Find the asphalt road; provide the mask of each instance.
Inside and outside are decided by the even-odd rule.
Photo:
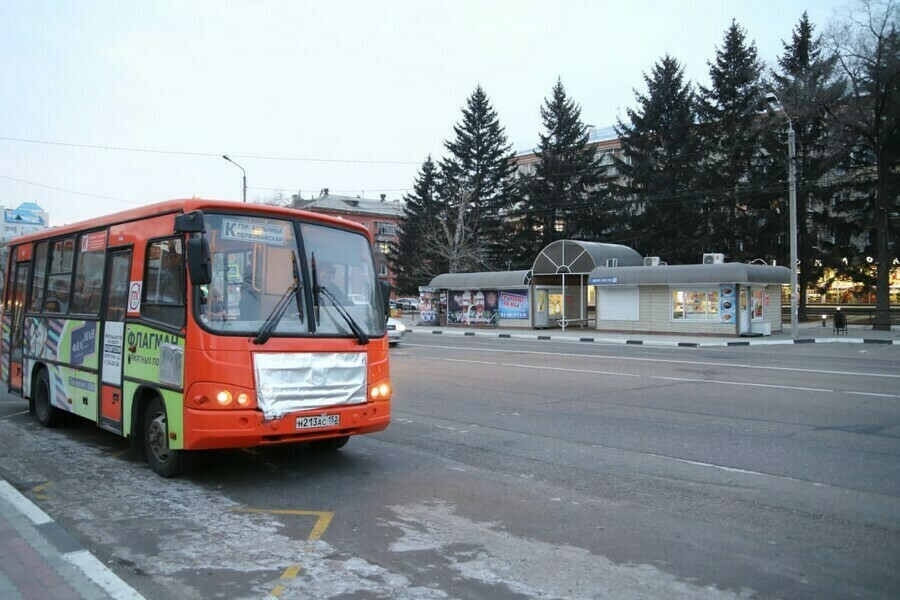
[[[395,420],[385,433],[352,440],[338,455],[322,456],[297,447],[209,453],[190,477],[164,481],[128,453],[125,441],[77,422],[59,430],[42,430],[13,397],[0,396],[0,470],[147,598],[261,598],[273,593],[283,598],[897,598],[900,589],[900,347],[839,344],[696,349],[671,349],[541,341],[494,340],[413,334],[392,352]]]

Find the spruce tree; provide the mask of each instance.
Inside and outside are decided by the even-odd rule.
[[[761,83],[762,67],[754,44],[747,41],[745,32],[734,20],[725,34],[723,43],[709,69],[711,84],[709,88],[701,87],[699,110],[701,126],[702,152],[704,158],[702,183],[706,196],[702,206],[704,212],[700,242],[704,243],[703,252],[724,252],[730,260],[741,261],[769,257],[776,244],[780,225],[779,213],[774,210],[770,181],[774,167],[761,150],[762,132],[759,116],[763,94]]]
[[[696,123],[695,97],[690,82],[684,81],[684,69],[675,58],[667,55],[654,65],[649,75],[645,74],[646,95],[635,91],[636,107],[626,111],[629,123],[619,120],[617,132],[620,137],[625,160],[617,157],[616,165],[628,182],[616,191],[625,206],[629,232],[619,239],[643,255],[658,255],[671,264],[697,262],[694,241],[700,236],[697,185],[697,166],[699,162],[699,144]]]
[[[399,241],[389,256],[390,266],[395,275],[395,287],[398,293],[406,295],[417,295],[419,286],[427,285],[434,274],[442,272],[446,262],[441,255],[430,255],[422,238],[443,209],[443,205],[438,196],[438,170],[430,155],[423,164],[415,182],[412,193],[404,195],[404,208],[400,223]]]
[[[462,112],[462,119],[454,128],[455,138],[444,143],[448,154],[440,163],[441,195],[451,209],[456,207],[461,197],[468,198],[467,220],[475,227],[474,236],[483,248],[482,261],[486,267],[498,264],[506,247],[502,225],[510,202],[509,186],[515,168],[511,160],[511,146],[507,141],[504,129],[484,90],[479,84],[470,96]]]
[[[771,116],[782,121],[770,123],[772,129],[781,133],[776,146],[770,149],[776,162],[787,165],[786,115],[790,118],[795,134],[797,185],[797,225],[799,272],[799,318],[806,321],[807,289],[823,276],[825,266],[841,269],[843,255],[837,255],[840,246],[831,241],[831,237],[817,233],[843,227],[840,219],[829,209],[829,201],[835,194],[833,178],[827,176],[838,164],[841,153],[828,119],[828,113],[843,102],[842,93],[843,84],[836,76],[835,69],[836,57],[823,51],[821,38],[814,36],[814,27],[805,11],[793,32],[789,43],[783,43],[784,51],[778,59],[778,68],[773,73],[773,86],[786,114]],[[785,253],[783,264],[789,263]],[[783,194],[789,194],[786,185]],[[838,234],[840,238],[849,237]],[[787,226],[787,214],[784,220]]]
[[[525,266],[526,257],[533,259],[544,246],[556,240],[570,238],[597,240],[607,229],[607,220],[603,215],[601,203],[601,169],[592,149],[588,144],[589,129],[581,120],[581,109],[567,94],[560,79],[552,90],[552,96],[545,99],[541,112],[545,132],[541,134],[535,171],[532,175],[524,176],[521,181],[523,199],[517,208],[517,234],[512,246],[519,258],[518,266]]]

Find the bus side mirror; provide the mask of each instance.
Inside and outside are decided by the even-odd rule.
[[[210,249],[208,241],[206,237],[202,235],[188,239],[187,246],[187,260],[190,277],[193,285],[209,285],[212,281],[211,270]]]
[[[381,287],[382,299],[386,318],[390,316],[390,299],[391,287],[389,282],[381,281],[380,283]]]
[[[204,216],[202,212],[198,210],[176,216],[175,218],[174,229],[176,233],[205,233],[205,227]]]

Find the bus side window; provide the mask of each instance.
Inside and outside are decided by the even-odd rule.
[[[151,242],[148,247],[143,288],[144,297],[141,307],[142,317],[181,329],[184,325],[185,313],[184,283],[185,279],[181,238],[170,238]]]
[[[117,322],[125,321],[128,295],[128,284],[131,254],[130,250],[114,252],[111,256],[110,273],[108,285],[106,320]]]

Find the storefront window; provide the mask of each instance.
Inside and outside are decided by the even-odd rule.
[[[719,321],[719,291],[688,290],[672,290],[672,320],[713,321]]]

